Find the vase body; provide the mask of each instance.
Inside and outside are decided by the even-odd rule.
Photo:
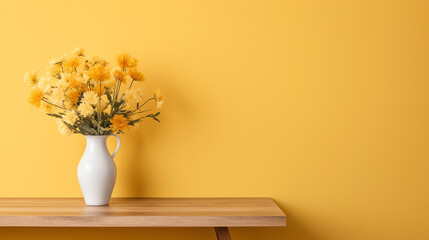
[[[118,138],[118,145],[113,156],[108,151],[106,143],[108,136],[85,136],[87,143],[84,153],[79,163],[77,173],[79,182],[84,198],[86,205],[108,205],[110,200],[113,189],[115,184],[117,171],[115,163],[112,159],[118,150],[120,144],[119,137],[115,135],[112,135]]]

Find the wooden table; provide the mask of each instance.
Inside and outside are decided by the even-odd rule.
[[[116,198],[112,199],[109,206],[86,206],[82,198],[1,198],[0,203],[0,227],[214,227],[218,238],[224,240],[230,239],[228,227],[273,227],[286,226],[286,216],[271,198]]]

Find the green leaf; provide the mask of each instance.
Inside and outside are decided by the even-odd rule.
[[[62,118],[62,116],[58,114],[55,114],[47,113],[47,115],[57,118]]]
[[[155,117],[159,115],[161,113],[159,112],[156,113],[152,116],[156,116]]]
[[[97,133],[96,129],[92,128],[88,122],[84,121],[82,122],[78,125],[79,129],[81,129],[88,133],[89,134],[93,135],[97,135]]]

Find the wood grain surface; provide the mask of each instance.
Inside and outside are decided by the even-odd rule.
[[[112,199],[109,206],[86,206],[82,198],[0,198],[0,227],[269,227],[286,225],[286,216],[271,198],[116,198]]]

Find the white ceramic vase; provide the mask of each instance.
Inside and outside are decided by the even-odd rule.
[[[113,160],[120,146],[120,140],[117,135],[111,134],[113,135],[99,136],[91,136],[89,135],[85,136],[87,143],[85,151],[79,163],[77,172],[80,186],[86,203],[88,205],[108,205],[110,200],[113,189],[115,184],[117,171],[116,166]],[[107,149],[106,141],[109,136],[116,136],[118,143],[115,151],[112,156]]]

